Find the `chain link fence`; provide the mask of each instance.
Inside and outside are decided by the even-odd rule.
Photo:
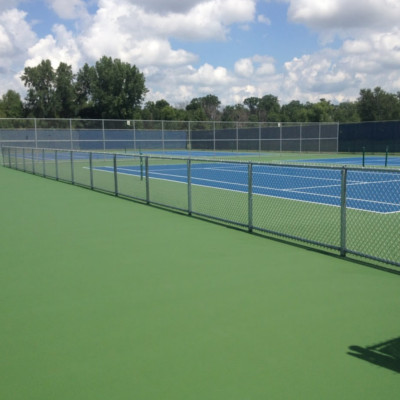
[[[236,122],[166,121],[120,120],[46,119],[0,119],[0,146],[19,146],[24,147],[72,150],[116,151],[133,152],[153,150],[160,151],[182,150],[189,151],[218,151],[241,152],[289,151],[338,152],[338,137],[339,125],[335,123],[265,123]]]
[[[2,147],[3,166],[70,183],[155,205],[165,207],[260,233],[264,233],[302,242],[345,255],[349,254],[400,267],[400,169],[377,169],[261,163],[207,159],[128,154],[25,147]]]

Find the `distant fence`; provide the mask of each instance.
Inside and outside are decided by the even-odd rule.
[[[360,152],[363,148],[370,153],[383,153],[387,151],[394,153],[400,153],[400,121],[388,121],[386,122],[368,122],[362,123],[340,124],[339,129],[339,152]]]
[[[16,146],[38,148],[52,148],[74,150],[95,150],[99,151],[122,150],[136,151],[147,150],[189,150],[230,151],[234,152],[243,151],[259,152],[272,151],[282,152],[286,151],[303,152],[338,152],[338,123],[263,123],[180,121],[107,120],[55,119],[33,119],[0,119],[0,146]]]
[[[155,205],[161,206],[258,232],[282,237],[325,248],[344,256],[350,254],[400,267],[400,170],[317,166],[225,161],[207,159],[92,152],[87,151],[59,150],[2,146],[3,166],[113,194]]]

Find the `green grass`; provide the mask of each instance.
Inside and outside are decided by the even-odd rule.
[[[371,346],[400,336],[399,295],[400,276],[388,273],[344,260],[174,213],[0,167],[2,224],[0,232],[1,254],[0,281],[0,398],[5,400],[48,399],[186,399],[398,399],[399,374],[382,361],[377,365],[349,355],[349,346]]]

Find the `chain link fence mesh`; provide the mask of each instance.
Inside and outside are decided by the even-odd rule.
[[[313,151],[338,152],[339,123],[285,123],[206,121],[154,121],[132,120],[96,120],[74,119],[42,119],[38,118],[18,119],[0,119],[0,146],[14,146],[66,150],[134,152],[149,151],[169,151],[173,150],[198,151],[260,152],[271,151]]]
[[[175,157],[65,150],[44,148],[2,147],[3,166],[121,196],[172,209],[261,233],[266,233],[326,248],[344,255],[349,254],[400,267],[400,170],[371,168],[310,166],[295,164],[278,164]]]

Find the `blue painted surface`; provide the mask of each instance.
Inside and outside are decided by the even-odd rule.
[[[341,170],[319,169],[262,165],[253,165],[253,193],[258,195],[269,196],[306,202],[335,206],[340,206],[341,192]],[[381,213],[391,213],[400,212],[400,171],[376,172],[370,170],[354,171],[349,170],[347,177],[347,207],[367,211]],[[248,192],[248,175],[247,164],[192,162],[191,173],[191,184],[242,192]],[[149,178],[166,180],[187,183],[187,172],[186,165],[149,165]],[[118,173],[131,175],[140,176],[140,166],[124,166],[118,168]],[[100,167],[96,170],[113,172],[113,167]]]

